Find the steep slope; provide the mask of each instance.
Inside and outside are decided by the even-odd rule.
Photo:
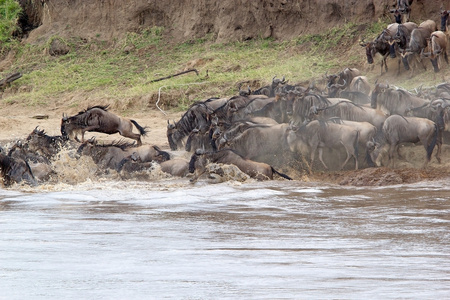
[[[305,33],[318,33],[337,25],[352,21],[358,23],[372,22],[384,16],[390,16],[389,10],[396,1],[388,0],[265,0],[258,1],[248,0],[231,0],[219,1],[197,0],[158,1],[154,0],[98,0],[94,1],[76,0],[20,0],[26,12],[26,21],[22,26],[32,30],[29,35],[28,42],[44,40],[52,35],[71,36],[86,38],[94,37],[105,40],[120,36],[127,32],[132,32],[155,26],[163,27],[175,41],[182,41],[210,35],[218,42],[237,40],[246,40],[259,37],[281,39],[289,39]],[[439,21],[439,9],[441,5],[450,9],[450,0],[436,1],[414,0],[412,7],[412,19],[418,22],[429,18]]]

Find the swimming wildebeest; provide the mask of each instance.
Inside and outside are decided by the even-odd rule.
[[[323,121],[316,120],[303,124],[299,127],[292,127],[288,129],[287,142],[292,152],[300,151],[300,153],[305,154],[309,153],[311,158],[311,167],[314,161],[316,151],[318,148],[319,155],[319,159],[326,170],[328,168],[323,159],[323,148],[339,149],[342,145],[345,148],[347,156],[344,162],[341,166],[341,170],[345,166],[351,157],[355,157],[355,170],[358,170],[358,145],[359,131],[349,126]]]
[[[36,185],[36,180],[29,165],[25,160],[21,159],[16,159],[8,156],[3,153],[0,153],[0,173],[2,177],[2,181],[5,186],[9,186],[14,183],[19,183],[23,181],[31,185]]]
[[[163,151],[156,146],[148,145],[144,145],[136,147],[132,144],[121,141],[117,141],[107,144],[97,144],[96,139],[91,139],[80,145],[77,151],[78,155],[86,155],[91,156],[95,163],[104,169],[108,168],[118,170],[123,159],[133,155],[137,161],[138,158],[142,162],[148,162],[153,161],[162,162],[170,159],[170,156],[167,152]]]
[[[81,142],[84,142],[84,135],[86,131],[93,132],[91,131],[109,134],[118,133],[123,136],[136,140],[138,145],[142,145],[141,136],[146,136],[147,132],[146,127],[140,126],[136,121],[118,116],[108,111],[109,104],[105,106],[96,106],[90,107],[85,110],[80,112],[76,115],[70,117],[63,115],[61,123],[61,133],[63,137],[73,138],[78,141],[77,134],[81,132]],[[140,134],[133,133],[133,123],[138,130]]]
[[[46,134],[44,130],[39,130],[37,126],[28,136],[24,144],[24,147],[28,153],[31,153],[39,155],[49,160],[53,159],[61,150],[65,146],[71,147],[75,146],[71,143],[77,144],[74,142],[69,141],[68,137],[60,136],[51,136]]]
[[[292,180],[290,177],[277,171],[271,166],[265,163],[253,161],[245,158],[240,155],[235,151],[231,149],[223,149],[216,152],[205,152],[202,150],[197,150],[192,156],[189,165],[189,173],[195,173],[193,179],[190,181],[196,181],[206,170],[207,163],[217,163],[236,165],[240,170],[248,175],[252,178],[259,180],[272,180],[274,173],[286,179]]]

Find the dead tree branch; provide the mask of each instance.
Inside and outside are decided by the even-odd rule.
[[[198,77],[199,73],[196,69],[191,69],[178,73],[165,77],[152,80],[147,83],[151,83],[160,81],[172,78],[173,77],[185,74],[191,72],[195,72]]]

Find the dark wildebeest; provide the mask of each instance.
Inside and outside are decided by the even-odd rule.
[[[61,151],[63,147],[67,147],[75,149],[75,142],[70,142],[67,136],[51,136],[46,134],[44,130],[39,130],[37,126],[28,136],[24,144],[24,146],[27,151],[28,152],[40,155],[44,157],[48,160],[54,159],[57,154]],[[80,145],[76,145],[77,148]]]
[[[197,129],[203,132],[207,130],[210,126],[210,115],[215,111],[226,105],[226,104],[229,99],[225,98],[212,98],[205,101],[196,102],[192,104],[177,122],[171,123],[167,120],[167,136],[170,148],[174,151],[180,148],[182,148],[184,139],[195,129]]]
[[[387,164],[394,166],[394,154],[395,152],[399,153],[398,148],[401,143],[414,143],[421,142],[426,150],[426,159],[423,167],[427,165],[431,158],[432,153],[437,143],[439,129],[433,121],[424,118],[410,117],[405,117],[397,115],[392,115],[386,119],[382,129],[384,136],[384,145],[381,146],[388,152],[389,163]],[[377,161],[379,157],[372,157],[372,161]]]
[[[185,177],[189,172],[189,161],[183,158],[178,157],[176,158],[164,161],[158,163],[162,172],[167,173],[173,176],[181,177]],[[130,174],[136,172],[140,172],[152,169],[154,166],[155,162],[143,162],[137,157],[133,155],[123,159],[119,164],[117,170],[122,175],[126,173]]]
[[[81,142],[84,142],[84,136],[85,132],[99,132],[107,134],[113,134],[118,133],[123,136],[136,140],[139,146],[142,144],[141,137],[147,135],[147,130],[135,121],[118,116],[108,111],[109,104],[105,106],[98,106],[90,107],[74,116],[68,117],[63,115],[61,126],[61,133],[64,137],[73,138],[78,141],[77,134],[81,131]],[[133,133],[133,123],[139,131],[139,134]]]
[[[355,170],[358,170],[358,145],[359,131],[349,126],[323,121],[315,120],[304,124],[299,127],[293,127],[288,129],[287,141],[291,151],[294,152],[298,151],[303,155],[310,154],[311,161],[310,165],[314,164],[315,153],[317,149],[319,153],[318,157],[325,169],[329,169],[328,168],[323,159],[323,148],[339,149],[342,145],[345,148],[347,156],[341,167],[342,170],[352,156],[355,158]]]
[[[423,49],[421,54],[422,56],[430,58],[430,60],[434,69],[434,72],[440,72],[440,65],[439,60],[442,53],[448,66],[449,63],[447,53],[447,37],[445,33],[441,31],[436,31],[431,34],[428,45],[428,52],[422,52],[426,49]]]
[[[0,173],[2,177],[2,181],[4,186],[9,186],[15,183],[19,183],[24,182],[31,185],[36,185],[36,180],[29,165],[25,160],[18,158],[16,159],[8,156],[3,153],[0,153]]]
[[[397,0],[397,5],[396,9],[401,13],[402,17],[402,23],[409,22],[411,10],[411,6],[413,2],[413,0]]]
[[[260,180],[272,180],[274,173],[286,179],[292,180],[290,177],[277,171],[271,166],[265,163],[253,161],[245,158],[232,149],[223,149],[216,152],[206,152],[197,150],[192,156],[189,165],[189,172],[195,174],[191,181],[197,180],[206,170],[206,166],[210,163],[217,163],[233,165],[237,166],[241,171],[253,178]]]
[[[386,62],[387,58],[388,57],[390,52],[390,45],[381,39],[381,33],[380,35],[376,37],[373,41],[369,42],[365,42],[363,39],[359,46],[361,46],[365,48],[367,60],[368,64],[373,64],[375,55],[378,53],[382,56],[381,65],[381,75],[383,72],[383,65],[386,73],[387,71],[388,73],[388,67]]]
[[[284,85],[287,83],[284,76],[283,77],[282,79],[278,79],[275,75],[272,79],[272,81],[271,85],[265,86],[258,89],[250,93],[253,95],[264,95],[268,97],[275,97],[275,91],[279,86]]]
[[[417,60],[421,63],[425,71],[426,67],[423,61],[421,60],[420,55],[425,48],[426,48],[428,44],[427,39],[431,38],[431,33],[437,30],[436,23],[432,20],[428,20],[423,22],[416,28],[412,30],[409,43],[407,49],[400,49],[401,53],[402,59],[403,64],[406,70],[410,70],[409,60],[410,60],[412,56],[415,56]],[[412,70],[411,76],[414,71]]]
[[[347,88],[350,84],[354,77],[359,76],[361,74],[359,70],[355,68],[345,68],[345,69],[334,75],[329,75],[325,74],[327,81],[328,97],[334,97],[339,89],[343,90]]]
[[[87,155],[92,157],[93,161],[103,169],[107,169],[108,168],[118,170],[121,162],[125,158],[132,156],[141,162],[149,162],[153,161],[162,162],[170,159],[170,154],[160,149],[159,147],[150,145],[144,145],[136,147],[132,144],[121,141],[117,141],[107,144],[98,145],[95,139],[90,139],[79,146],[77,153],[81,155]]]
[[[385,28],[379,36],[379,39],[388,44],[389,44],[389,55],[392,59],[397,57],[396,52],[394,37],[397,33],[399,24],[397,23],[393,23],[388,25],[386,29]]]
[[[404,116],[411,108],[418,107],[429,104],[430,101],[416,96],[412,94],[407,91],[400,89],[395,89],[383,84],[377,84],[372,93],[372,101],[373,99],[372,106],[376,104],[376,108],[384,112],[389,115],[393,115],[396,114]]]
[[[441,7],[441,31],[446,32],[444,33],[448,34],[448,19],[450,12],[449,10],[443,10]]]

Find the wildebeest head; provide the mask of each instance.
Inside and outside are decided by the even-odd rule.
[[[373,141],[368,141],[366,144],[366,159],[365,157],[367,164],[371,167],[376,167],[374,166],[380,167],[382,163],[381,164],[382,154],[382,147],[380,143]]]
[[[173,151],[177,150],[181,143],[181,140],[183,137],[179,130],[177,129],[177,125],[175,121],[174,120],[173,124],[169,122],[169,120],[166,122],[168,123],[167,128],[167,136],[170,148]]]
[[[153,149],[157,151],[158,155],[157,153],[156,161],[159,162],[163,162],[171,159],[170,154],[167,152],[162,150],[157,146],[153,146]]]
[[[205,154],[205,151],[201,149],[197,149],[193,155],[191,157],[189,164],[189,173],[194,173],[194,177],[191,179],[191,183],[195,181],[206,171],[206,167],[208,163],[209,163]]]
[[[75,126],[75,117],[77,116],[72,117],[68,117],[67,115],[63,113],[63,116],[61,120],[61,129],[60,129],[62,137],[67,140],[71,138],[73,138],[78,141],[77,134],[77,133],[80,129]]]
[[[413,54],[409,49],[403,49],[399,48],[399,49],[401,56],[402,62],[404,66],[405,70],[410,70],[409,61],[410,56]]]
[[[247,96],[251,95],[252,92],[249,86],[248,85],[247,90],[243,90],[242,91],[241,86],[239,86],[239,95],[242,96]]]
[[[275,78],[277,77],[275,75],[272,80],[271,87],[270,97],[274,97],[275,95],[275,90],[281,85],[283,85],[287,83],[286,79],[285,81],[285,77],[284,75],[282,79]]]
[[[360,43],[360,46],[364,47],[365,49],[367,60],[368,64],[372,64],[374,63],[374,59],[373,58],[375,54],[375,43],[373,42],[365,42],[363,39]]]
[[[345,79],[344,82],[342,84],[338,83],[332,84],[327,84],[328,93],[328,97],[335,97],[338,93],[341,90],[345,89],[347,83]]]
[[[388,88],[389,90],[389,85],[388,83],[382,84],[384,83],[377,83],[376,81],[374,89],[372,92],[371,97],[371,106],[372,108],[376,108],[377,106],[377,99],[378,95],[384,93]]]

